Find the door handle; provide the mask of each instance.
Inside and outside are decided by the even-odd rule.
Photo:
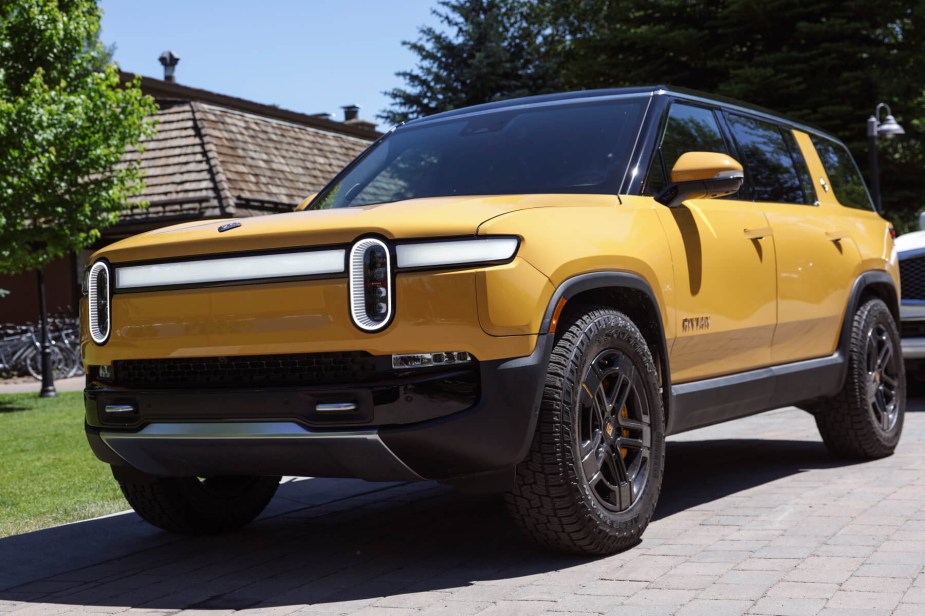
[[[751,240],[755,240],[773,236],[773,230],[769,227],[759,227],[757,228],[746,228],[743,230],[746,238]]]
[[[844,230],[832,230],[825,233],[827,239],[833,242],[837,242],[844,239],[848,238],[848,232]]]

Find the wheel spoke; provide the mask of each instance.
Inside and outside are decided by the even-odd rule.
[[[892,358],[892,348],[888,341],[883,341],[883,345],[878,354],[877,365],[877,369],[882,370],[888,363]]]
[[[643,450],[646,446],[643,439],[632,438],[626,437],[622,437],[619,442],[619,447],[636,450]]]
[[[601,441],[601,434],[598,430],[589,445],[583,448],[582,453],[581,465],[586,479],[590,482],[594,477],[600,473],[602,462],[599,452]]]
[[[641,421],[629,418],[618,416],[617,421],[619,427],[629,430],[642,430],[645,428],[645,424]]]
[[[888,408],[882,389],[878,389],[875,400],[876,408],[876,412],[879,413],[879,417],[881,426],[885,431],[889,431],[890,415]]]

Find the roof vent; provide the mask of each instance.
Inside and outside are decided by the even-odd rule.
[[[162,53],[159,58],[159,61],[164,68],[164,81],[174,83],[175,79],[174,74],[176,66],[180,60],[179,56],[175,55],[172,51],[169,50]]]

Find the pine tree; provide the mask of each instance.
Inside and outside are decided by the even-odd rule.
[[[441,0],[434,12],[442,24],[441,28],[421,27],[419,41],[402,43],[419,57],[417,69],[397,73],[407,84],[385,93],[394,100],[394,107],[380,116],[384,121],[395,124],[434,113],[491,101],[560,90],[562,85],[555,54],[562,42],[557,29],[550,26],[542,6],[522,0]]]
[[[880,101],[887,102],[908,133],[890,142],[881,142],[881,164],[884,207],[893,220],[908,229],[925,191],[925,180],[920,172],[925,163],[925,0],[885,0],[873,4],[865,0],[606,0],[544,0],[552,4],[570,34],[565,73],[569,89],[665,83],[728,96],[775,110],[833,133],[846,142],[866,175],[868,147],[865,135],[866,120]]]

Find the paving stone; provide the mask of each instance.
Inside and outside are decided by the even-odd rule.
[[[846,591],[840,590],[833,595],[829,600],[827,607],[833,608],[856,609],[880,609],[891,610],[898,605],[903,596],[902,593],[868,592],[860,591]]]
[[[767,592],[767,597],[780,597],[798,599],[806,598],[813,599],[828,599],[838,591],[840,585],[829,583],[795,582],[780,582],[771,587]]]
[[[542,550],[520,538],[494,500],[465,497],[437,484],[372,484],[315,480],[285,483],[269,515],[243,531],[222,537],[178,539],[152,530],[130,515],[0,540],[0,553],[27,553],[40,564],[29,576],[9,570],[8,559],[0,559],[0,613],[57,615],[126,614],[165,616],[176,613],[220,615],[236,610],[243,616],[333,615],[370,616],[507,614],[685,616],[821,614],[842,615],[891,613],[903,616],[925,615],[925,436],[925,413],[909,414],[901,446],[891,458],[847,466],[825,456],[810,415],[785,409],[670,438],[663,501],[640,545],[606,559],[565,556]],[[91,534],[103,550],[74,565],[59,566],[57,557],[79,536]],[[54,536],[54,550],[43,556],[36,541]]]
[[[768,589],[768,585],[762,584],[734,584],[716,583],[704,589],[697,597],[702,599],[737,600],[743,600],[748,599],[753,601],[762,598]]]
[[[813,616],[821,611],[825,607],[826,600],[822,599],[806,599],[772,598],[768,597],[759,600],[750,608],[748,613],[753,614],[780,616]]]
[[[685,605],[676,612],[677,616],[739,616],[746,613],[748,609],[754,602],[746,600],[717,600],[695,599]]]

